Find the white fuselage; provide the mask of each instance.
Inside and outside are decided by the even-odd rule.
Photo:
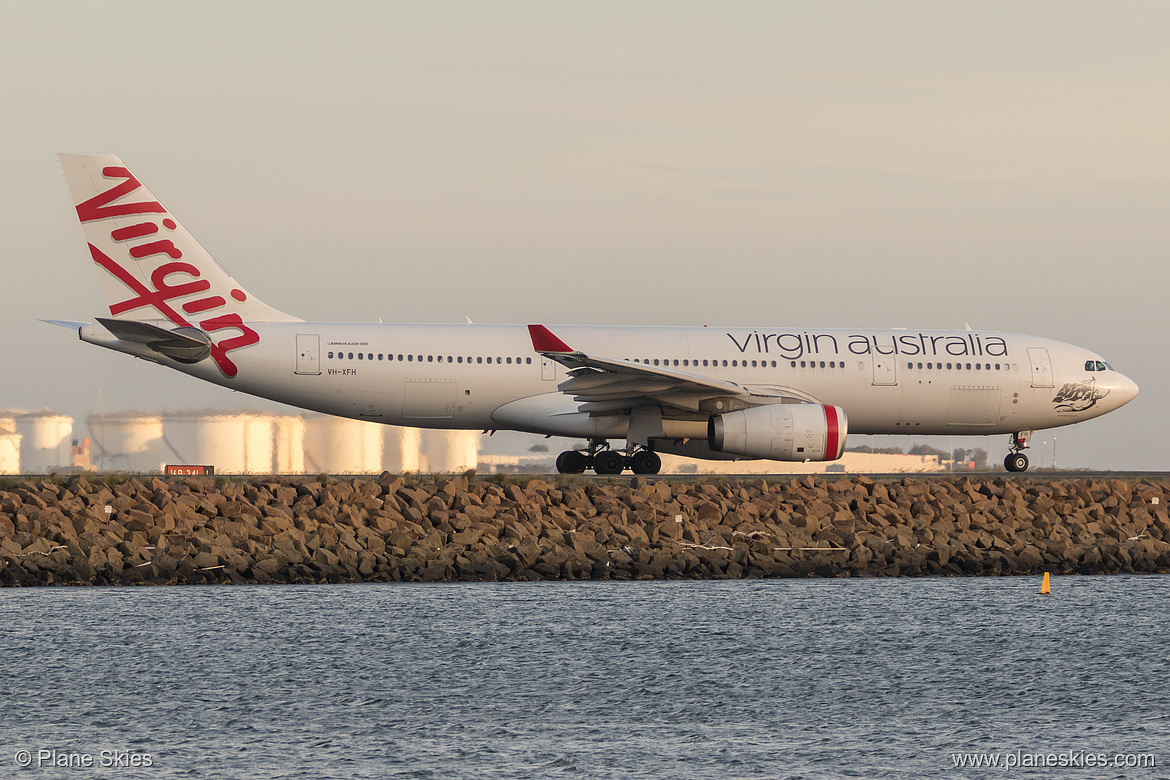
[[[767,457],[780,460],[830,460],[840,456],[848,432],[864,434],[1015,434],[1006,467],[1014,472],[1028,468],[1022,453],[1030,431],[1075,423],[1107,413],[1134,398],[1138,387],[1088,350],[1045,339],[989,332],[884,330],[876,331],[701,327],[646,328],[495,325],[420,325],[305,322],[262,302],[228,274],[116,156],[64,154],[60,158],[90,259],[99,271],[110,315],[93,324],[58,322],[78,329],[83,340],[147,359],[234,390],[333,415],[406,426],[457,429],[505,429],[589,439],[588,454],[566,450],[556,461],[561,472],[658,473],[658,450],[701,457]],[[626,456],[603,450],[608,439],[627,439]]]
[[[1105,414],[1135,397],[1138,387],[1127,377],[1106,367],[1096,353],[1061,342],[1015,334],[969,331],[763,329],[759,328],[549,326],[562,339],[586,353],[735,382],[750,388],[791,388],[847,410],[850,434],[998,434],[1068,425]],[[630,417],[622,411],[590,416],[556,386],[567,378],[565,368],[535,352],[528,332],[523,325],[437,325],[278,322],[251,324],[260,341],[231,353],[239,374],[227,378],[211,360],[187,366],[149,352],[130,350],[97,327],[82,330],[82,339],[138,355],[235,390],[332,415],[414,427],[469,429],[504,429],[575,437],[624,438]]]

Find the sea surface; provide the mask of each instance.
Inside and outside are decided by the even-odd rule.
[[[1040,578],[889,579],[297,586],[225,586],[7,589],[0,592],[0,777],[235,778],[687,778],[1170,777],[1170,576],[1054,577],[1051,596],[1039,596]],[[1151,756],[1156,766],[1029,768],[1028,755],[1051,754],[1074,762],[1087,756]],[[955,754],[1013,755],[1017,768],[957,768]]]

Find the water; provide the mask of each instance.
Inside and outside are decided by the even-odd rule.
[[[0,776],[157,778],[316,777],[862,778],[885,777],[1170,777],[1170,669],[1165,642],[1170,628],[1170,577],[1055,577],[1052,597],[1038,596],[1039,578],[302,586],[11,589],[0,591]],[[1153,753],[1153,769],[955,769],[952,753]],[[92,756],[94,768],[18,769],[13,758],[20,749]],[[103,749],[150,755],[149,768],[101,767]]]

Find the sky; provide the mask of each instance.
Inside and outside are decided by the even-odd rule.
[[[55,156],[57,152],[117,153],[234,277],[269,304],[309,320],[702,325],[1003,330],[1053,338],[1095,350],[1142,386],[1140,397],[1116,413],[1057,432],[1060,466],[1136,470],[1170,469],[1170,447],[1161,422],[1170,399],[1165,263],[1170,243],[1170,48],[1170,5],[1160,2],[727,2],[549,2],[138,3],[10,2],[0,29],[1,230],[4,236],[0,408],[55,409],[80,419],[97,409],[278,408],[78,341],[40,318],[86,320],[103,313],[103,298]],[[1007,437],[964,440],[1003,458]]]

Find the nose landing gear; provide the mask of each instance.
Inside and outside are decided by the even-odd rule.
[[[1023,431],[1012,434],[1009,452],[1004,461],[1005,469],[1010,472],[1023,472],[1028,469],[1029,460],[1022,450],[1028,448],[1033,431]]]
[[[568,474],[580,474],[591,468],[597,475],[616,475],[629,468],[636,474],[658,474],[661,468],[661,459],[656,453],[643,447],[637,447],[626,453],[610,449],[606,440],[591,440],[587,452],[576,450],[563,451],[556,460],[557,473]]]

